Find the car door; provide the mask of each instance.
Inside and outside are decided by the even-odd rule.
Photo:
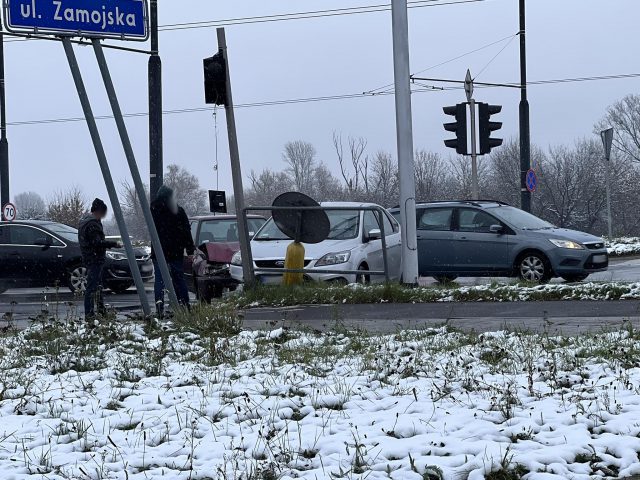
[[[461,272],[484,274],[509,271],[511,267],[509,259],[509,242],[508,227],[495,217],[484,210],[472,208],[457,208],[456,225],[453,234],[453,243],[455,255],[455,268],[457,272]],[[497,225],[502,227],[502,232],[496,233],[491,231],[491,227]]]
[[[392,280],[397,280],[401,277],[402,261],[402,248],[400,228],[398,222],[386,212],[383,218],[384,220],[385,233],[387,249],[387,258],[389,270],[389,275]]]
[[[0,289],[10,286],[11,275],[12,269],[10,263],[11,259],[10,254],[11,250],[9,225],[5,224],[0,226]]]
[[[433,208],[417,208],[417,226],[419,273],[421,276],[425,276],[440,273],[450,272],[453,266],[452,231],[454,207],[437,207]]]
[[[374,230],[380,230],[379,222],[373,211],[363,211],[363,222],[362,235],[364,246],[364,251],[366,260],[369,270],[380,271],[384,271],[384,265],[382,251],[382,243],[380,239],[376,240],[369,240],[369,233]],[[371,280],[380,280],[377,276]]]

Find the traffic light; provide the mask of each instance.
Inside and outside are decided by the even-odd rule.
[[[500,113],[502,109],[502,106],[496,105],[491,105],[484,103],[478,103],[479,113],[479,119],[480,155],[484,155],[490,153],[493,148],[503,145],[503,139],[495,138],[491,138],[492,132],[502,129],[502,122],[495,122],[491,121],[491,116]]]
[[[221,50],[212,57],[203,59],[204,70],[205,90],[205,102],[208,104],[225,105],[226,101],[226,91],[227,87],[226,76],[226,66],[224,57]]]
[[[468,155],[467,140],[467,104],[463,103],[453,106],[443,107],[444,114],[455,116],[456,122],[449,123],[445,123],[444,127],[446,131],[455,132],[456,136],[456,139],[445,140],[445,144],[447,147],[455,149],[458,154],[464,155]]]

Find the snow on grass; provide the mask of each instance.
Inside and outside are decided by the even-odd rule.
[[[605,239],[605,243],[610,256],[625,256],[640,255],[640,237],[618,237],[611,239]]]
[[[232,310],[205,309],[164,327],[106,321],[92,331],[75,322],[43,322],[27,330],[0,338],[0,478],[5,479],[181,479],[250,480],[295,479],[491,479],[585,479],[624,476],[640,472],[640,337],[629,324],[618,331],[570,338],[512,332],[477,335],[441,328],[377,336],[339,330],[323,335],[281,329],[271,332],[242,332]]]
[[[454,284],[442,287],[426,287],[412,288],[394,284],[386,285],[358,285],[338,286],[319,284],[313,284],[292,288],[272,286],[256,288],[228,298],[229,303],[241,308],[294,306],[304,304],[350,304],[395,303],[466,302],[484,301],[497,302],[524,301],[579,300],[623,300],[640,299],[640,283],[606,282],[590,282],[574,284],[547,284],[543,285],[523,284],[492,284],[472,286],[461,286]]]

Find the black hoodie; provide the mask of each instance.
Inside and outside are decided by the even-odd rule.
[[[151,204],[151,211],[165,257],[168,262],[174,262],[183,260],[185,248],[189,255],[193,254],[195,247],[191,233],[189,219],[182,207],[178,207],[178,213],[174,214],[168,206],[168,202],[173,192],[170,188],[163,186],[159,190],[155,200]],[[155,258],[155,252],[152,250],[152,257]]]
[[[105,262],[106,250],[110,248],[114,248],[118,246],[117,242],[106,241],[102,223],[92,214],[87,214],[80,221],[78,232],[78,238],[83,259],[84,265],[90,265],[101,264]]]

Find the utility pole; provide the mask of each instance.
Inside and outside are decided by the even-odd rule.
[[[9,154],[6,119],[6,91],[5,84],[4,35],[2,31],[2,26],[0,23],[0,207],[10,202],[10,184],[9,161]]]
[[[407,0],[392,0],[393,45],[396,117],[400,202],[400,206],[402,230],[402,280],[404,284],[418,285],[417,225],[416,220],[415,189],[415,176],[413,142],[409,52],[408,19]]]
[[[473,81],[470,71],[468,69],[465,81],[465,90],[470,110],[471,145],[472,173],[472,200],[479,200],[479,190],[478,173],[477,158],[478,154],[477,149],[477,133],[476,110],[476,103],[473,97],[474,90]]]
[[[520,143],[521,207],[523,211],[531,212],[531,194],[527,188],[526,180],[527,174],[531,167],[530,122],[530,115],[528,98],[527,93],[527,74],[526,51],[526,13],[525,0],[519,0],[519,6],[520,28],[519,32],[520,40],[520,60],[521,82],[521,99],[519,107],[520,133]]]
[[[150,0],[150,27],[151,53],[148,64],[149,123],[150,178],[150,196],[152,200],[155,199],[157,193],[163,182],[163,129],[162,106],[162,63],[159,55],[158,10],[157,0]]]
[[[223,57],[225,70],[226,98],[224,103],[225,107],[233,184],[236,213],[238,220],[238,232],[243,269],[243,274],[244,282],[246,286],[252,287],[255,282],[252,266],[253,260],[250,245],[250,238],[244,208],[245,208],[244,193],[237,135],[229,65],[225,32],[224,28],[217,28],[217,35],[218,47]]]
[[[601,134],[605,155],[606,183],[607,210],[608,220],[608,235],[610,239],[614,237],[613,236],[611,202],[611,155],[614,133],[614,128],[609,128],[602,131]]]

